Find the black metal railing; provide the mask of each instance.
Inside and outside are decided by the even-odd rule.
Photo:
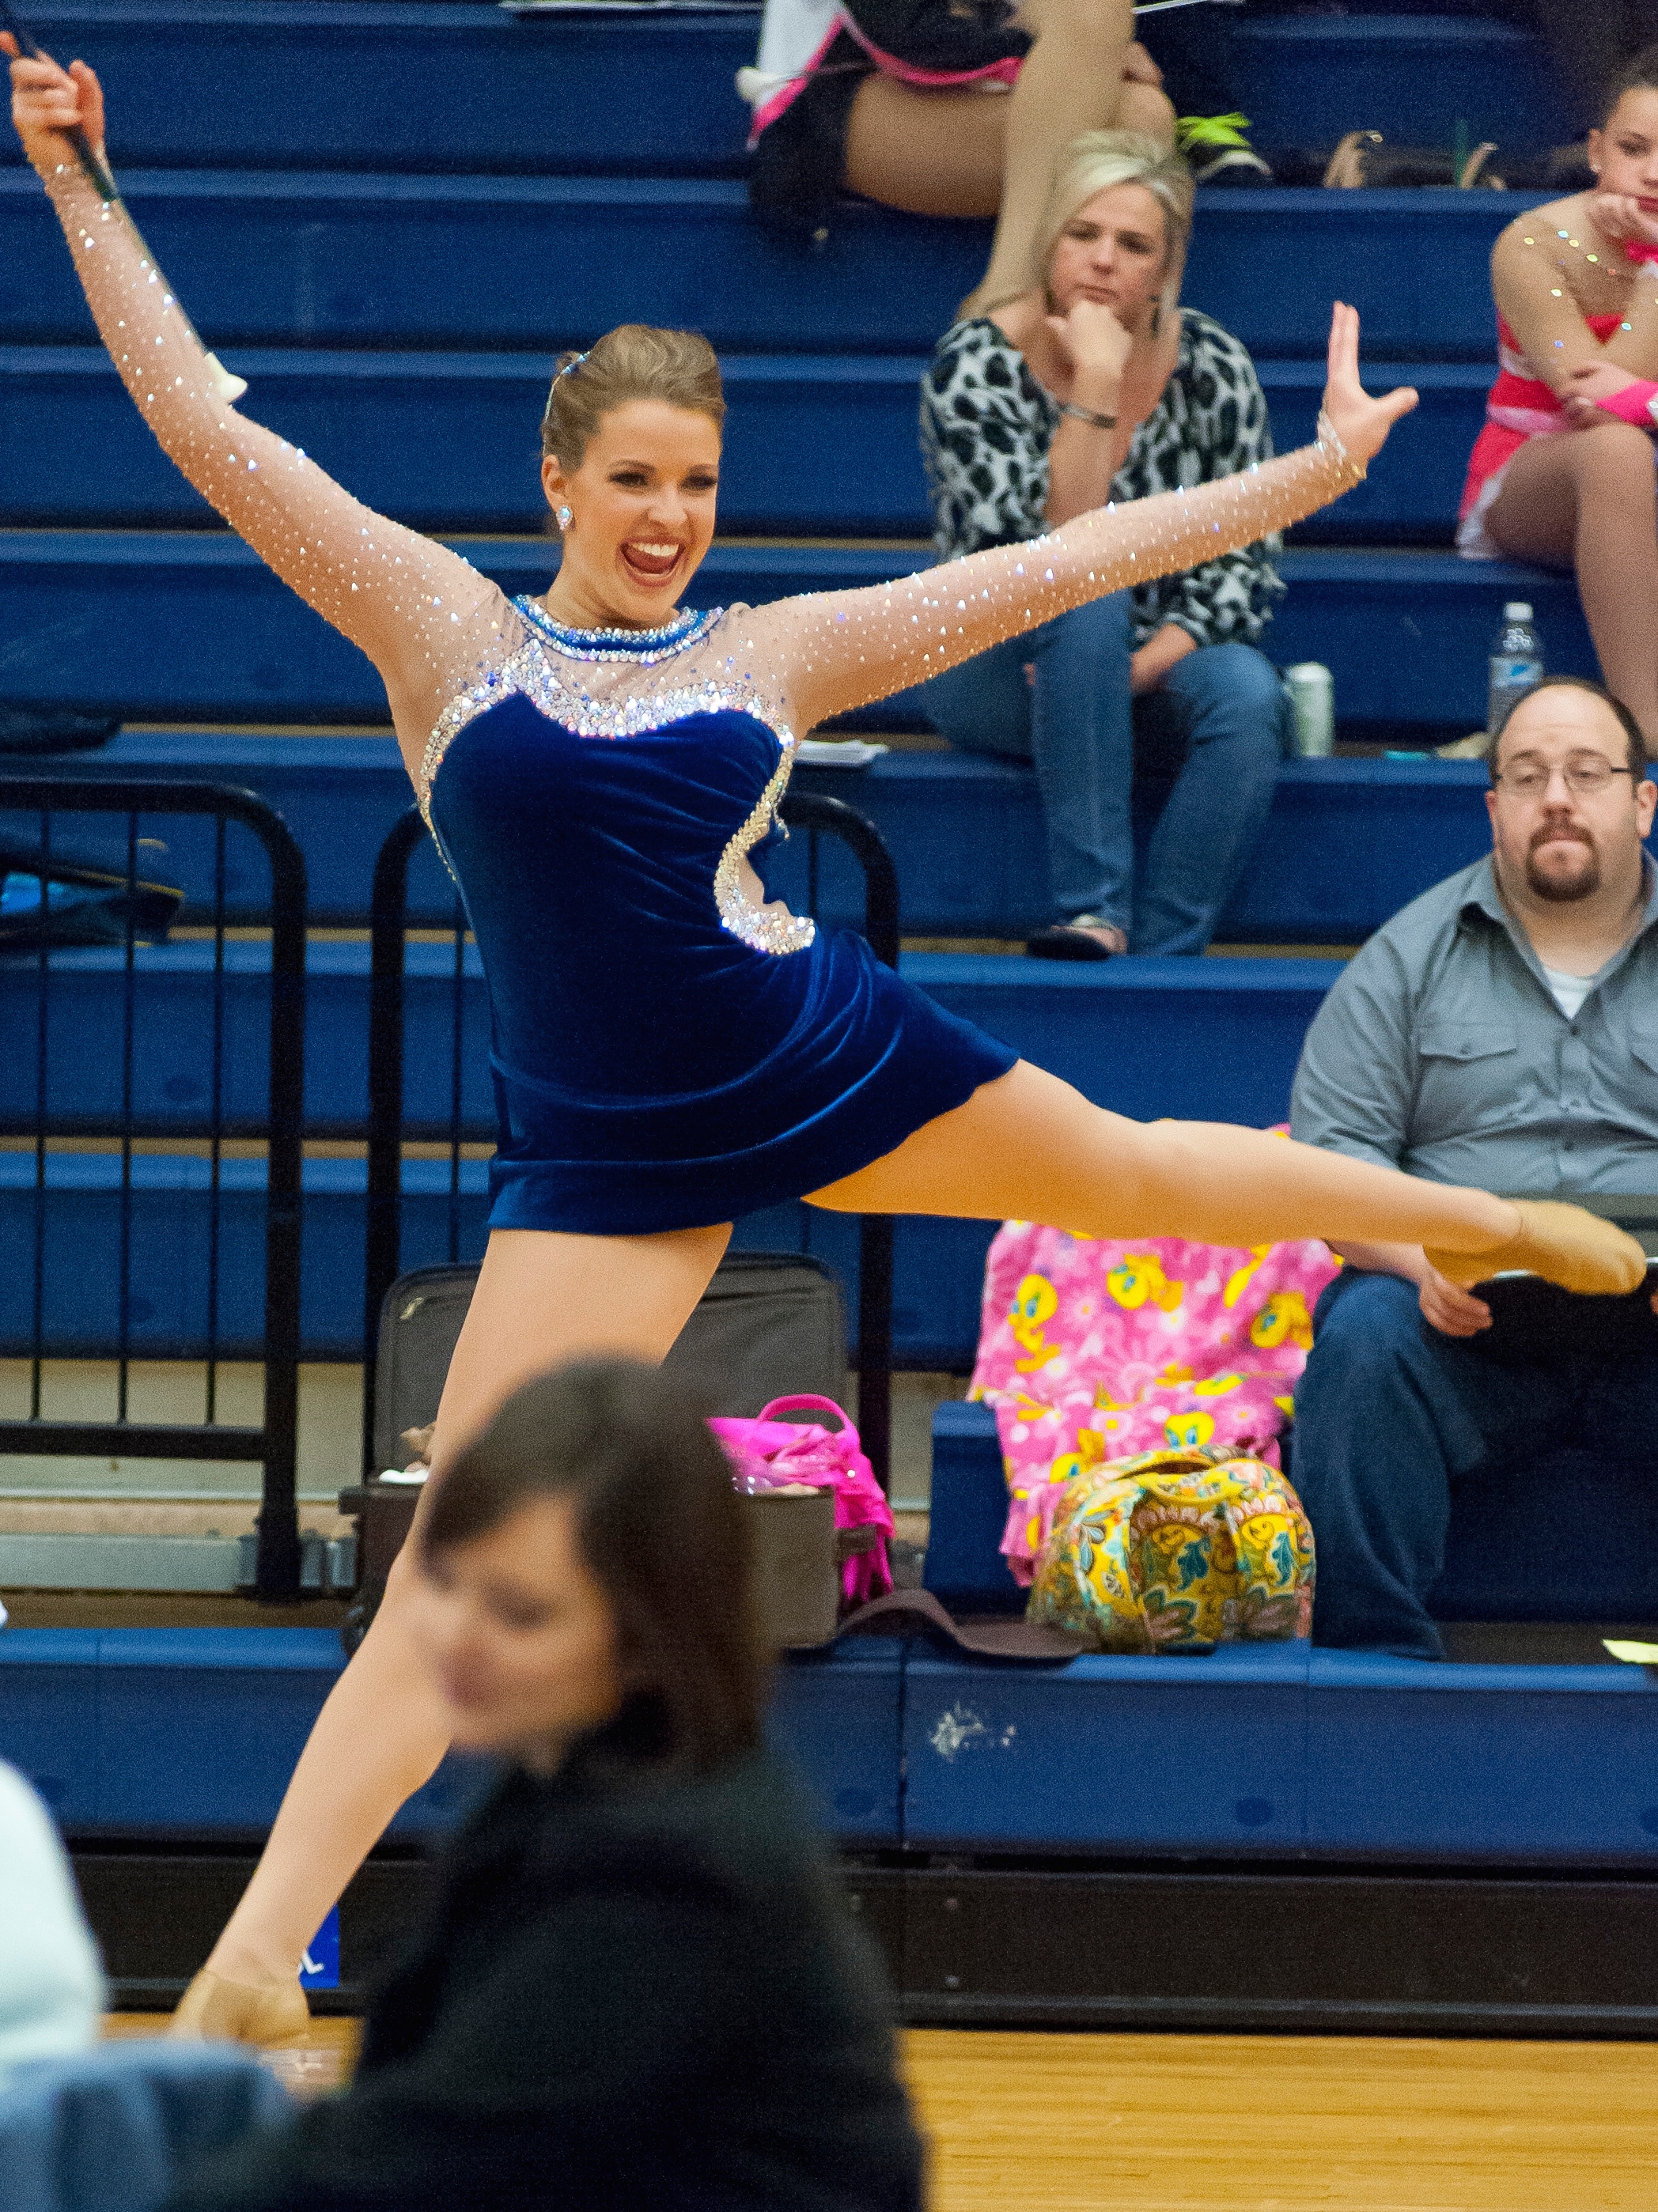
[[[0,1006],[9,1048],[0,1065],[0,1200],[15,1224],[0,1296],[0,1352],[27,1364],[27,1415],[0,1420],[0,1455],[99,1455],[258,1463],[262,1469],[256,1589],[266,1599],[297,1595],[302,1566],[296,1497],[307,880],[301,849],[279,817],[251,791],[204,783],[0,776]],[[135,1420],[131,1413],[136,1360],[204,1358],[204,1417],[201,1422]],[[117,1371],[113,1420],[48,1419],[48,1363],[74,1357],[113,1358]],[[232,825],[257,838],[270,867],[269,945],[232,941]],[[263,1365],[264,1404],[259,1425],[220,1420],[220,1366],[251,1354]],[[166,842],[141,830],[192,817],[190,886],[169,881]],[[225,1299],[247,1301],[243,1277],[263,1232],[263,1309],[225,1327]],[[260,995],[269,995],[265,1054],[255,1042]],[[161,944],[184,900],[185,939]],[[182,1202],[194,1185],[205,1204]]]
[[[411,1116],[405,1109],[408,867],[425,831],[418,811],[411,807],[387,836],[375,863],[372,908],[364,1320],[364,1469],[373,1475],[375,1361],[382,1302],[401,1269],[404,1146],[411,1128],[436,1137],[447,1147],[448,1193],[444,1257],[457,1262],[467,1218],[461,1202],[464,1143],[486,1134],[484,1122],[463,1106],[467,1067],[466,915],[457,895],[453,915],[453,953],[442,958],[436,1023],[423,1032],[441,1057],[450,1110],[441,1131],[430,1116],[435,1068],[421,1071],[428,1111]],[[857,1340],[854,1359],[859,1388],[858,1423],[862,1442],[884,1488],[890,1468],[893,1223],[888,1216],[862,1216],[859,1232]],[[814,910],[820,880],[820,840],[826,835],[847,845],[863,868],[865,894],[864,933],[878,958],[895,968],[899,951],[899,890],[892,858],[875,826],[845,803],[824,795],[791,791],[783,802],[783,817],[791,831],[805,833],[808,912]]]

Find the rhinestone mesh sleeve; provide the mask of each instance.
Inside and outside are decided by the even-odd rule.
[[[375,514],[352,498],[298,449],[242,416],[217,394],[207,357],[119,203],[106,204],[76,165],[63,165],[45,179],[101,337],[125,384],[168,455],[248,544],[325,619],[369,654],[385,681],[406,758],[415,764],[442,708],[474,677],[517,644],[522,626],[497,588],[448,550]]]
[[[1202,486],[1092,511],[1039,538],[953,560],[884,586],[790,599],[749,612],[745,624],[756,659],[771,663],[783,677],[792,721],[801,728],[917,683],[1082,604],[1157,575],[1186,571],[1282,528],[1337,498],[1364,476],[1321,415],[1317,444]]]

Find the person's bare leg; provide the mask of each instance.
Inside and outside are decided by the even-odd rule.
[[[862,81],[850,112],[845,150],[845,181],[850,189],[887,205],[929,216],[989,217],[997,214],[1001,197],[1004,137],[1011,98],[968,88],[919,88],[875,74]]]
[[[1576,570],[1580,594],[1605,683],[1633,712],[1645,735],[1649,753],[1658,753],[1658,486],[1651,439],[1633,425],[1612,421],[1591,429],[1534,438],[1514,454],[1486,520],[1490,536],[1506,554]]]
[[[1173,142],[1173,107],[1157,88],[1124,81],[1123,61],[1132,31],[1128,0],[1031,0],[1021,18],[1038,36],[1013,92],[1005,95],[966,88],[924,90],[877,74],[861,82],[849,117],[844,172],[848,188],[885,204],[930,216],[1001,217],[997,237],[1003,270],[1027,251],[1058,152],[1080,131],[1115,125]],[[1009,168],[1018,172],[1012,216],[1003,201]],[[1017,256],[1004,244],[1010,225],[1026,227]],[[1018,272],[1002,289],[1010,294],[1024,288],[1027,277]],[[1037,57],[1051,39],[1045,59]]]
[[[968,313],[1025,291],[1032,282],[1031,252],[1059,155],[1071,139],[1088,130],[1112,127],[1149,128],[1167,143],[1173,141],[1173,110],[1159,90],[1124,82],[1124,60],[1134,34],[1131,0],[1027,0],[1019,20],[1036,38],[1007,103],[1003,186],[996,231],[984,277],[963,309]]]
[[[257,1870],[207,1963],[212,1980],[195,1985],[176,2019],[180,2031],[259,2038],[302,2024],[304,2004],[295,1983],[303,1948],[397,1809],[435,1771],[448,1743],[445,1711],[406,1626],[411,1567],[407,1549],[393,1567],[384,1601],[365,1639],[327,1699],[299,1760]],[[511,1231],[494,1232],[442,1394],[432,1443],[431,1473],[416,1513],[418,1528],[444,1470],[520,1384],[574,1356],[604,1352],[660,1361],[672,1346],[710,1279],[731,1233],[727,1226],[628,1239]]]
[[[1180,1236],[1229,1246],[1309,1237],[1426,1244],[1448,1252],[1486,1252],[1514,1236],[1518,1216],[1512,1204],[1478,1193],[1432,1184],[1256,1131],[1217,1123],[1131,1121],[1094,1105],[1057,1077],[1024,1062],[979,1088],[964,1105],[927,1123],[886,1158],[810,1195],[809,1202],[830,1209],[1034,1220],[1088,1237]]]

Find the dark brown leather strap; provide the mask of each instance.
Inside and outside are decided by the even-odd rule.
[[[1029,1622],[1017,1615],[989,1615],[955,1620],[930,1591],[903,1588],[868,1602],[841,1620],[834,1642],[858,1634],[892,1637],[925,1635],[975,1656],[1021,1662],[1062,1663],[1094,1647],[1088,1638]]]

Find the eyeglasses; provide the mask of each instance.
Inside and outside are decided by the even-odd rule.
[[[1585,752],[1575,755],[1558,765],[1570,793],[1577,796],[1594,795],[1605,790],[1614,776],[1634,774],[1628,767],[1616,768],[1600,755]],[[1556,767],[1533,760],[1525,759],[1496,773],[1492,779],[1501,788],[1520,799],[1533,799],[1544,794],[1552,779]]]

